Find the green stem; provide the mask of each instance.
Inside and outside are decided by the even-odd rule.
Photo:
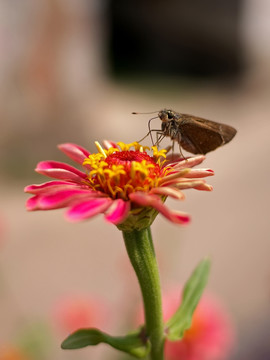
[[[161,290],[158,267],[155,255],[152,239],[150,227],[142,230],[129,232],[123,231],[123,235],[128,255],[135,271],[139,282],[143,297],[146,326],[146,333],[151,343],[151,347],[150,360],[163,360],[164,346],[164,327],[162,313],[162,309]]]

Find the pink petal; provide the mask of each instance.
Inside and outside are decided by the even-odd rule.
[[[79,200],[87,201],[86,200],[100,195],[97,192],[89,190],[75,189],[67,189],[69,190],[65,190],[59,191],[53,194],[50,194],[46,196],[41,196],[40,199],[39,204],[39,208],[44,210],[62,208],[71,205],[75,200],[77,204]]]
[[[60,190],[68,188],[81,188],[81,186],[77,184],[65,181],[50,181],[40,184],[33,184],[25,187],[24,190],[25,192],[33,194],[38,194],[54,192],[56,190]]]
[[[199,190],[207,191],[211,191],[213,190],[213,186],[210,185],[206,183],[204,183],[200,185],[194,187],[194,189]]]
[[[190,171],[184,176],[187,178],[199,178],[203,177],[212,176],[214,175],[214,171],[210,169],[190,169]]]
[[[104,146],[107,150],[112,147],[114,148],[118,148],[118,147],[116,143],[108,140],[104,140],[103,143]]]
[[[213,189],[213,187],[205,182],[205,180],[201,179],[203,180],[184,179],[181,179],[179,180],[176,179],[165,185],[169,186],[167,185],[172,185],[178,189],[186,189],[193,188],[197,190],[212,191]]]
[[[174,179],[186,177],[186,176],[190,171],[190,169],[189,168],[185,168],[179,171],[174,171],[168,175],[165,176],[161,179],[160,184],[167,183],[172,180]]]
[[[110,206],[111,205],[113,200],[109,198],[100,198],[96,199],[92,199],[87,201],[81,202],[77,204],[68,210],[66,214],[67,219],[75,222],[90,218],[100,213],[104,213]]]
[[[29,211],[39,210],[38,209],[39,196],[34,196],[30,198],[29,198],[26,203],[26,209]]]
[[[105,217],[106,220],[114,224],[118,224],[122,222],[126,217],[127,216],[130,209],[130,203],[129,201],[125,201],[121,199],[116,199],[118,200],[114,200],[107,213]]]
[[[150,206],[154,208],[158,211],[165,217],[169,220],[174,223],[182,224],[186,224],[190,221],[190,217],[187,214],[179,212],[173,211],[166,207],[162,202],[158,196],[152,195],[142,192],[136,192],[129,194],[129,196],[130,200],[141,206]]]
[[[158,188],[154,188],[148,193],[153,194],[155,194],[163,196],[169,196],[176,199],[181,200],[185,198],[184,194],[179,190],[175,188],[169,187],[156,187]]]
[[[77,169],[67,164],[61,162],[51,161],[43,161],[39,163],[38,163],[37,167],[35,170],[39,173],[46,176],[68,181],[79,183],[82,183],[87,177],[85,173],[80,171]]]
[[[198,155],[200,156],[196,156],[188,158],[187,159],[176,162],[175,161],[168,164],[166,160],[165,166],[173,166],[175,170],[179,170],[185,168],[190,168],[195,166],[201,163],[205,160],[205,156],[203,155]]]
[[[90,154],[86,149],[78,145],[71,143],[66,143],[58,145],[58,148],[69,157],[73,160],[81,165],[82,165],[84,161]]]
[[[192,179],[182,178],[178,179],[176,178],[162,184],[164,186],[169,186],[173,185],[175,187],[179,189],[185,189],[194,188],[203,184],[205,184],[205,180],[204,179],[200,180],[196,180]]]

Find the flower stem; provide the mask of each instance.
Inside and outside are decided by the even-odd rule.
[[[149,338],[151,346],[150,360],[163,360],[164,344],[164,329],[162,313],[162,308],[161,291],[159,273],[154,249],[152,239],[150,227],[140,230],[134,230],[130,232],[123,231],[123,235],[128,255],[137,276],[139,282],[143,297],[146,328],[146,333]]]

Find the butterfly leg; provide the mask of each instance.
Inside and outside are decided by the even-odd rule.
[[[180,143],[179,146],[179,152],[181,156],[185,161],[186,159],[186,158],[182,152],[182,149]]]
[[[138,141],[137,142],[139,143],[149,136],[150,134],[152,145],[154,145],[154,141],[153,139],[152,132],[160,132],[160,130],[158,129],[153,129],[149,130],[147,134],[141,139]]]
[[[159,147],[160,142],[164,139],[165,135],[164,137],[163,131],[162,133],[159,129],[156,133],[156,140],[155,144],[152,145],[154,145],[158,147]]]

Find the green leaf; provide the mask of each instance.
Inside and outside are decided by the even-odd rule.
[[[137,331],[121,337],[114,337],[107,334],[97,329],[91,328],[89,329],[82,329],[78,330],[65,339],[61,345],[61,349],[77,349],[82,348],[88,346],[97,345],[100,343],[104,343],[109,345],[116,349],[140,358],[144,357],[149,353],[150,349],[150,343],[147,339],[143,340],[143,332],[141,328]]]
[[[172,341],[176,341],[182,339],[184,335],[184,332],[190,328],[193,314],[198,304],[204,289],[207,283],[208,278],[210,269],[210,263],[209,259],[203,259],[195,269],[189,279],[185,285],[183,292],[182,301],[178,309],[174,315],[170,318],[166,325],[168,331],[167,338]]]

